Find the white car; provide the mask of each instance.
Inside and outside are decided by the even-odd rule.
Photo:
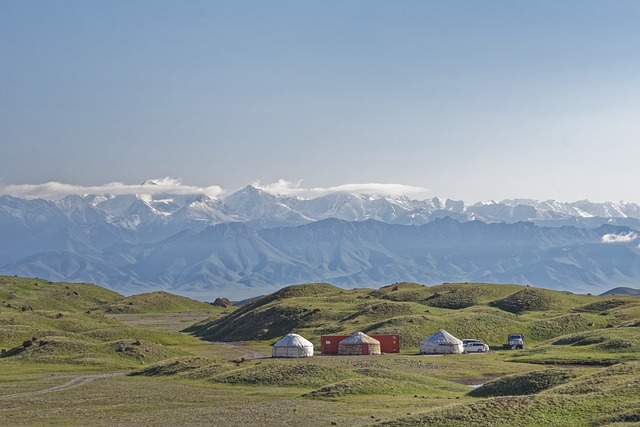
[[[488,352],[490,348],[489,347],[489,346],[479,341],[475,340],[463,340],[463,347],[465,353],[475,353]]]

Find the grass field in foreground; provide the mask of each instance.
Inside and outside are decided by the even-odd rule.
[[[303,361],[265,358],[238,364],[225,360],[205,360],[198,370],[177,371],[169,375],[107,377],[79,386],[43,394],[27,395],[31,392],[65,384],[75,375],[89,375],[86,369],[52,366],[53,372],[47,372],[37,365],[14,365],[2,363],[0,402],[4,422],[8,425],[208,425],[217,426],[240,425],[274,425],[297,426],[312,418],[315,425],[367,426],[380,424],[389,426],[420,425],[573,425],[577,426],[606,425],[614,420],[632,419],[640,403],[640,367],[637,361],[611,367],[574,367],[556,382],[532,395],[479,398],[471,397],[472,388],[459,384],[498,378],[504,389],[506,375],[530,376],[534,384],[539,380],[536,373],[555,372],[542,366],[504,362],[504,353],[482,355],[432,356],[388,355],[377,357],[318,357]],[[2,397],[27,392],[23,397],[8,399]],[[210,365],[226,365],[216,370]]]
[[[533,289],[516,285],[452,284],[430,287],[414,284],[397,284],[377,290],[344,291],[327,284],[293,286],[236,309],[196,312],[190,302],[154,293],[126,300],[93,287],[10,280],[0,286],[11,301],[0,307],[0,337],[5,347],[35,337],[30,347],[0,356],[0,416],[6,425],[239,425],[299,425],[312,421],[314,425],[374,426],[451,425],[523,425],[619,426],[640,422],[639,301],[636,297],[596,297]],[[317,342],[320,333],[351,332],[355,330],[401,332],[402,353],[377,356],[317,356],[301,361],[268,358],[278,333],[301,332]],[[417,355],[417,341],[442,326],[462,337],[487,338],[499,350],[483,354],[432,356]],[[526,350],[500,350],[507,331],[515,329],[526,334]],[[250,338],[243,342],[207,343],[179,331],[204,317],[208,318],[192,329],[211,339]],[[57,310],[47,310],[43,304],[46,298],[56,298]],[[103,299],[113,297],[116,304]]]

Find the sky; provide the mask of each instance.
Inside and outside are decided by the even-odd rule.
[[[165,179],[187,189],[203,189],[216,194],[233,191],[252,183],[285,192],[294,189],[371,189],[472,202],[517,198],[639,202],[640,105],[640,2],[634,0],[450,1],[433,0],[257,1],[66,0],[62,1],[0,0],[0,194],[18,194],[64,187],[70,192],[101,188],[135,188],[148,179]]]

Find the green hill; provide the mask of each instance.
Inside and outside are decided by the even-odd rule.
[[[469,391],[467,386],[413,372],[402,372],[397,369],[369,362],[346,364],[331,358],[311,360],[298,360],[270,359],[263,361],[238,364],[221,361],[211,361],[190,357],[169,359],[135,371],[129,375],[160,376],[174,376],[181,379],[192,379],[203,380],[214,383],[224,383],[233,385],[263,387],[290,387],[311,389],[302,396],[306,398],[334,398],[350,395],[373,395],[423,393],[428,393],[449,395]]]
[[[478,304],[487,303],[507,296],[525,288],[520,285],[500,285],[477,283],[447,283],[435,286],[429,286],[408,282],[402,282],[380,288],[370,294],[374,297],[396,301],[404,301],[421,302],[429,306],[445,308],[463,308]]]
[[[562,369],[552,369],[504,377],[489,383],[469,394],[473,396],[499,396],[492,398],[484,398],[436,409],[420,415],[407,416],[376,425],[388,427],[427,425],[441,426],[474,425],[509,426],[513,425],[532,426],[626,426],[637,425],[640,420],[640,402],[638,398],[640,371],[640,363],[636,362],[623,363],[585,375]]]
[[[527,287],[517,292],[495,301],[491,301],[491,305],[506,311],[517,314],[534,311],[559,311],[573,308],[576,304],[586,300],[582,297],[575,297],[571,294],[536,288]]]
[[[1,358],[6,359],[40,363],[62,363],[106,367],[124,367],[156,362],[169,357],[185,354],[179,347],[193,343],[195,339],[184,334],[161,332],[127,326],[112,318],[107,317],[103,314],[122,307],[129,307],[133,310],[164,312],[194,310],[213,312],[221,310],[208,304],[164,293],[145,294],[126,298],[117,293],[92,284],[82,283],[54,283],[39,279],[0,276],[0,340]]]
[[[640,421],[638,408],[640,380],[640,298],[627,296],[596,297],[522,286],[475,283],[451,283],[433,286],[402,282],[378,289],[344,290],[325,283],[294,285],[228,309],[161,292],[124,297],[91,284],[51,283],[35,279],[1,277],[0,288],[5,301],[0,306],[0,400],[11,402],[2,415],[11,425],[32,425],[36,414],[54,425],[89,425],[101,420],[109,424],[125,424],[138,419],[145,424],[210,424],[213,416],[219,425],[251,425],[259,415],[261,423],[295,425],[302,419],[325,419],[327,425],[514,425],[628,425]],[[402,353],[377,356],[324,356],[304,359],[267,358],[272,343],[287,332],[299,332],[318,346],[320,334],[349,334],[356,331],[371,333],[399,333]],[[431,357],[416,354],[418,342],[438,329],[444,329],[461,338],[482,338],[496,352]],[[178,331],[185,319],[200,319],[203,313],[212,317],[187,329],[196,336],[217,341],[246,341],[241,343],[208,343]],[[525,333],[525,350],[503,350],[508,332]],[[33,396],[48,393],[43,399],[34,407]],[[82,415],[76,411],[77,401],[84,401]],[[86,398],[89,381],[91,400]]]
[[[74,364],[117,367],[134,366],[144,363],[153,363],[168,357],[184,354],[178,347],[189,343],[194,339],[181,334],[156,332],[143,329],[128,327],[117,321],[100,314],[90,314],[86,312],[65,312],[38,310],[31,310],[24,312],[0,311],[0,345],[3,351],[0,357],[39,363],[69,363]]]
[[[61,337],[77,344],[83,341],[86,349],[123,340],[143,340],[147,342],[168,343],[192,338],[177,334],[173,336],[140,328],[135,323],[126,326],[104,314],[160,314],[189,312],[210,313],[210,318],[187,328],[186,332],[210,341],[274,341],[289,332],[301,333],[319,347],[322,334],[350,334],[357,331],[368,333],[399,333],[402,352],[415,352],[421,340],[439,329],[445,329],[457,337],[481,339],[495,349],[504,348],[507,334],[515,332],[524,333],[526,347],[536,347],[534,352],[513,353],[516,360],[539,363],[554,361],[570,363],[583,359],[573,350],[578,347],[591,352],[593,360],[606,364],[633,358],[637,345],[633,339],[621,339],[628,331],[635,332],[640,320],[640,298],[627,296],[604,297],[581,295],[517,285],[503,285],[476,283],[450,283],[434,286],[403,282],[376,289],[345,290],[326,283],[305,284],[286,287],[236,308],[226,309],[164,292],[154,292],[126,297],[92,284],[74,283],[52,283],[45,280],[0,276],[0,343],[5,350],[22,345],[26,341],[57,343]],[[610,343],[608,348],[553,344],[552,340],[588,333],[605,335]],[[39,359],[43,353],[28,348],[15,354]],[[55,348],[63,348],[72,345],[66,342]]]
[[[40,279],[23,278],[11,276],[0,276],[0,311],[56,310],[63,311],[79,311],[92,309],[122,299],[122,295],[93,284],[83,283],[69,283],[65,282],[55,283]]]
[[[162,291],[157,292],[145,293],[122,298],[109,304],[105,304],[101,307],[101,311],[108,313],[126,313],[133,314],[156,313],[166,313],[187,312],[191,311],[200,312],[218,312],[222,309],[211,304],[172,294]]]
[[[484,341],[494,348],[503,348],[509,333],[525,333],[527,346],[568,334],[626,325],[637,318],[640,302],[637,297],[602,297],[581,295],[517,285],[504,285],[473,283],[453,283],[430,287],[413,283],[398,283],[375,290],[365,289],[344,290],[325,284],[310,284],[284,288],[273,294],[262,297],[221,318],[204,321],[186,330],[210,341],[274,340],[287,333],[293,332],[300,333],[318,345],[321,334],[350,334],[357,331],[368,333],[400,333],[401,348],[405,350],[415,349],[423,338],[440,329],[444,329],[461,338],[476,338]]]

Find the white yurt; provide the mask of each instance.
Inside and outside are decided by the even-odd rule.
[[[312,343],[303,337],[297,334],[292,333],[286,335],[274,344],[272,348],[272,357],[286,357],[290,358],[309,357],[313,356],[314,352],[314,347]]]
[[[462,341],[444,330],[440,330],[420,342],[420,354],[459,354],[463,353],[463,345]]]
[[[377,355],[381,354],[381,349],[379,341],[361,332],[358,332],[339,342],[338,347],[338,355]]]

